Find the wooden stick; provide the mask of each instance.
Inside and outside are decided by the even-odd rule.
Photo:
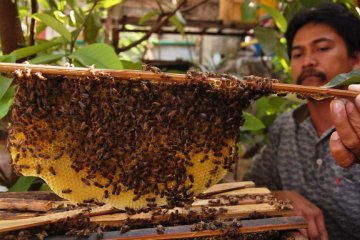
[[[119,70],[99,69],[89,68],[67,67],[44,65],[18,64],[14,63],[0,63],[0,72],[13,72],[16,70],[20,70],[31,69],[32,72],[40,72],[47,75],[53,75],[80,76],[103,75],[107,75],[121,79],[128,80],[149,80],[161,82],[182,82],[189,81],[185,74],[164,73],[160,73],[148,71],[130,70]],[[286,92],[297,93],[307,95],[328,95],[340,97],[356,97],[359,93],[354,91],[335,89],[330,89],[319,87],[306,86],[290,84],[276,83],[272,84],[274,92]],[[220,79],[214,78],[205,79],[212,82]]]
[[[166,227],[163,234],[157,234],[156,228],[152,228],[132,230],[126,233],[120,234],[119,231],[113,232],[108,232],[104,234],[104,239],[114,240],[117,239],[128,239],[126,240],[135,239],[179,239],[200,237],[211,236],[220,236],[224,234],[227,235],[221,230],[213,230],[195,231],[191,231],[192,225],[181,225],[183,226]],[[296,216],[286,217],[268,218],[252,220],[241,220],[242,226],[238,229],[238,233],[252,233],[268,231],[273,230],[290,230],[303,228],[307,228],[307,224],[304,218]]]
[[[240,189],[247,188],[255,187],[255,183],[251,181],[242,181],[244,182],[239,182],[223,183],[214,185],[208,189],[198,196],[196,197],[199,198],[207,198],[213,195],[214,195]]]
[[[24,199],[4,198],[0,198],[0,209],[2,210],[6,209],[11,210],[25,211],[46,212],[51,209],[52,209],[53,205],[53,201],[41,200]]]
[[[308,95],[327,95],[339,97],[347,97],[354,98],[360,93],[355,91],[336,89],[331,89],[319,87],[307,86],[291,84],[276,83],[272,83],[272,87],[275,92],[280,92],[284,91],[285,92],[298,93]]]
[[[26,192],[4,192],[0,193],[0,200],[3,198],[23,199],[38,200],[57,201],[61,201],[65,200],[55,194],[54,192],[50,191],[28,191]]]
[[[83,212],[83,209],[70,210],[70,211],[55,213],[47,215],[30,218],[23,219],[9,220],[0,220],[0,233],[10,231],[24,229],[48,224],[58,222],[67,218],[68,217],[75,217],[82,213],[83,213],[83,216],[93,216],[110,213],[116,211],[112,207],[104,205],[106,206],[97,207],[93,208],[91,212]]]

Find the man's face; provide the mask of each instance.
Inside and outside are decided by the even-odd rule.
[[[319,24],[309,23],[300,28],[297,32],[294,38],[291,54],[291,66],[293,77],[296,81],[297,84],[313,86],[320,86],[326,83],[338,74],[351,71],[356,63],[356,59],[348,56],[346,45],[343,39],[330,26],[323,24]]]

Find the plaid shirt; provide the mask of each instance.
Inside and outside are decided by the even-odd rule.
[[[328,130],[319,138],[311,121],[306,105],[303,105],[292,111],[282,114],[273,124],[270,129],[268,143],[254,159],[252,166],[244,179],[253,181],[259,186],[266,186],[273,190],[295,190],[304,196],[321,209],[324,215],[326,227],[331,240],[342,240],[360,239],[360,165],[358,164],[346,169],[337,165],[330,152],[329,145],[329,138],[334,128]]]

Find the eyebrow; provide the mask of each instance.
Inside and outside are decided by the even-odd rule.
[[[311,42],[311,44],[315,44],[323,42],[333,42],[335,41],[329,38],[323,37],[318,39],[317,39]],[[297,45],[295,46],[294,46],[290,49],[293,50],[302,49],[302,47]]]

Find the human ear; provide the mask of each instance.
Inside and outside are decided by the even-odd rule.
[[[360,51],[358,51],[355,53],[354,60],[353,70],[358,69],[360,69]]]

